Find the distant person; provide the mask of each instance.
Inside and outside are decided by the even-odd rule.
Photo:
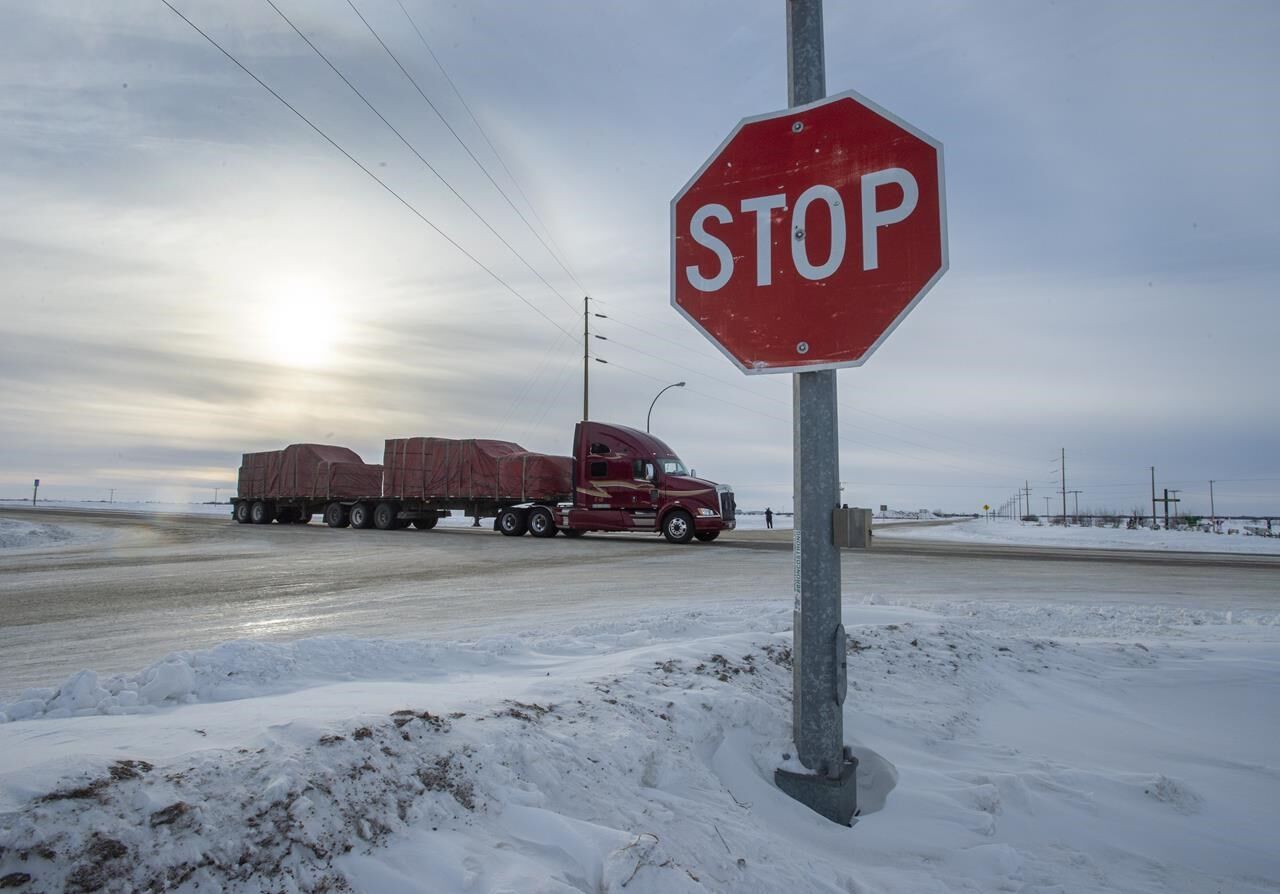
[[[773,529],[773,514],[771,508],[767,507],[765,513],[766,529]]]

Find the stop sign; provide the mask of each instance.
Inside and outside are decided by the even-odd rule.
[[[807,105],[743,120],[672,201],[672,304],[746,373],[798,372],[861,365],[941,276],[947,263],[941,144],[858,94],[848,92]]]

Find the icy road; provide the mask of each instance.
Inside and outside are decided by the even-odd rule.
[[[237,639],[282,640],[337,633],[363,637],[473,636],[612,616],[669,599],[673,609],[695,607],[699,601],[786,599],[791,587],[790,531],[742,531],[709,545],[671,546],[654,537],[596,536],[575,541],[504,538],[488,529],[441,527],[429,532],[332,530],[315,523],[306,527],[240,526],[220,517],[81,511],[4,509],[0,518],[54,524],[70,538],[45,548],[0,550],[0,700],[28,686],[48,684],[84,667],[109,672],[133,670],[172,650],[202,648]],[[857,600],[1038,600],[1050,592],[1055,600],[1174,604],[1192,601],[1196,607],[1273,610],[1280,604],[1280,559],[1273,557],[1100,552],[881,539],[871,551],[845,552],[845,597]]]

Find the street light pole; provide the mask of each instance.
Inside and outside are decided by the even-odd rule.
[[[669,389],[677,387],[685,387],[686,383],[682,381],[667,386],[660,390],[651,403],[646,418],[646,433],[650,431],[651,416],[653,408],[658,398]]]

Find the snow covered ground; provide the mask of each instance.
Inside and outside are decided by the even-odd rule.
[[[722,602],[697,611],[663,608],[602,621],[459,642],[321,638],[285,643],[244,642],[173,654],[135,673],[105,679],[86,672],[0,707],[12,722],[0,723],[0,880],[19,890],[630,892],[1088,892],[1273,892],[1280,888],[1280,860],[1273,837],[1280,815],[1280,611],[1223,611],[1148,605],[1083,605],[1064,601],[912,603],[846,603],[850,686],[845,734],[858,756],[862,816],[852,830],[828,823],[775,790],[771,773],[790,753],[790,602]]]
[[[43,549],[87,543],[102,537],[104,533],[81,525],[37,522],[8,518],[0,518],[0,550],[7,552]]]
[[[160,514],[169,513],[209,515],[217,515],[230,518],[231,508],[229,504],[224,502],[218,503],[179,503],[148,501],[133,502],[127,501],[92,501],[46,500],[41,498],[34,511],[38,512],[41,508],[60,509],[76,509],[127,512],[148,512]],[[0,508],[33,509],[29,501],[7,501],[0,501]]]
[[[1006,518],[965,520],[951,524],[923,527],[897,526],[885,536],[916,539],[957,541],[987,544],[1006,544],[1099,549],[1166,550],[1197,552],[1224,552],[1280,555],[1280,537],[1253,536],[1242,532],[1244,523],[1232,521],[1227,527],[1241,529],[1242,533],[1221,535],[1194,531],[1083,527],[1067,527],[1021,523]]]

